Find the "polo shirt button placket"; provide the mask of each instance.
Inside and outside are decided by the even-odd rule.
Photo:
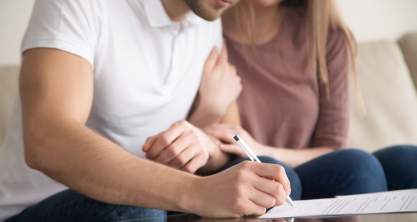
[[[181,73],[179,73],[179,72],[184,69],[181,68],[182,64],[182,59],[180,58],[186,57],[182,54],[187,51],[181,43],[182,40],[181,37],[184,30],[182,23],[178,23],[174,25],[169,30],[173,37],[172,38],[172,47],[170,63],[170,67],[168,70],[168,74],[164,82],[165,88],[165,93],[172,93],[172,88],[174,88],[176,84],[172,81],[177,81]]]

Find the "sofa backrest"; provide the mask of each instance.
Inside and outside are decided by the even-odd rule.
[[[351,84],[351,108],[349,146],[364,148],[371,151],[394,144],[413,143],[417,143],[417,96],[413,82],[407,66],[399,46],[393,42],[374,42],[370,43],[363,43],[358,45],[357,70],[357,83],[362,92],[361,93],[365,105],[366,113],[362,107],[354,84]]]
[[[406,62],[408,66],[415,84],[416,87],[417,85],[417,32],[413,33],[410,33],[403,36],[398,42],[400,47],[402,51]]]
[[[407,35],[400,39],[399,44],[401,48],[394,42],[382,42],[362,43],[358,45],[357,70],[357,84],[360,90],[359,92],[355,87],[355,83],[351,84],[351,108],[349,139],[348,145],[351,147],[363,148],[370,151],[393,144],[406,143],[413,143],[417,144],[417,97],[416,93],[409,70],[413,73],[417,84],[417,33]],[[4,67],[0,67],[0,145],[2,144],[5,134],[5,130],[11,117],[14,104],[18,95],[17,85],[19,68],[16,66],[8,66]],[[360,93],[364,100],[367,113],[365,113],[361,105],[361,100],[357,93]],[[406,64],[407,61],[409,68]]]
[[[17,85],[19,68],[16,66],[7,66],[5,67],[0,67],[0,145],[2,144],[4,139],[7,126],[11,116],[13,108],[14,108],[14,104],[17,100],[18,92]]]

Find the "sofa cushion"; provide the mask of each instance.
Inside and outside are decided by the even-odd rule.
[[[371,43],[363,43],[358,45],[357,70],[358,70],[357,83],[361,90],[367,113],[361,108],[357,93],[354,84],[351,84],[351,108],[349,146],[363,148],[372,151],[392,144],[417,143],[417,99],[413,84],[408,69],[398,45],[392,42],[375,42]]]
[[[404,36],[398,42],[403,53],[405,60],[412,75],[413,81],[414,79],[415,86],[417,86],[417,32],[413,33],[411,33]]]
[[[8,120],[10,119],[12,110],[14,108],[14,104],[17,100],[18,93],[18,76],[19,68],[16,66],[7,66],[5,67],[0,67],[0,145],[2,144],[5,136],[5,132],[8,124]]]

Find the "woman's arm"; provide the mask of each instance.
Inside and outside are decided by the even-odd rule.
[[[327,147],[321,147],[298,149],[292,149],[267,146],[258,142],[245,130],[237,124],[215,124],[206,128],[206,132],[210,135],[220,140],[223,144],[220,145],[220,149],[225,152],[244,157],[247,155],[237,146],[232,138],[235,134],[239,134],[253,149],[257,156],[263,155],[272,157],[285,163],[292,167],[295,167],[315,158],[324,154],[331,152],[335,148]]]
[[[233,102],[229,107],[228,110],[225,115],[221,118],[219,122],[225,124],[230,124],[239,125],[241,124],[239,111],[237,102]]]
[[[258,143],[244,130],[238,125],[219,125],[211,127],[208,132],[228,144],[234,144],[231,138],[235,132],[240,133],[254,149],[258,155],[268,155],[284,162],[293,167],[300,165],[308,161],[330,152],[345,145],[347,138],[349,109],[348,105],[349,101],[348,94],[349,85],[350,57],[349,45],[345,33],[340,30],[335,30],[330,33],[327,48],[327,59],[329,79],[329,85],[320,84],[319,90],[320,94],[319,103],[319,117],[310,144],[312,146],[299,149],[273,147]],[[220,148],[226,152],[244,155],[236,145],[224,145]]]
[[[238,121],[237,110],[235,102],[241,91],[241,84],[240,79],[236,73],[236,69],[231,65],[229,64],[225,47],[223,47],[220,53],[215,47],[210,54],[205,64],[202,78],[198,95],[194,103],[194,106],[188,119],[190,123],[200,128],[203,128],[213,123],[226,122],[230,121],[234,122]]]

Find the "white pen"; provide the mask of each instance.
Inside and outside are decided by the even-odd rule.
[[[262,163],[253,151],[240,136],[236,134],[233,138],[242,150],[244,151],[251,161],[255,161],[259,163]],[[290,196],[287,196],[286,199],[287,203],[292,206],[294,206],[294,204]]]

